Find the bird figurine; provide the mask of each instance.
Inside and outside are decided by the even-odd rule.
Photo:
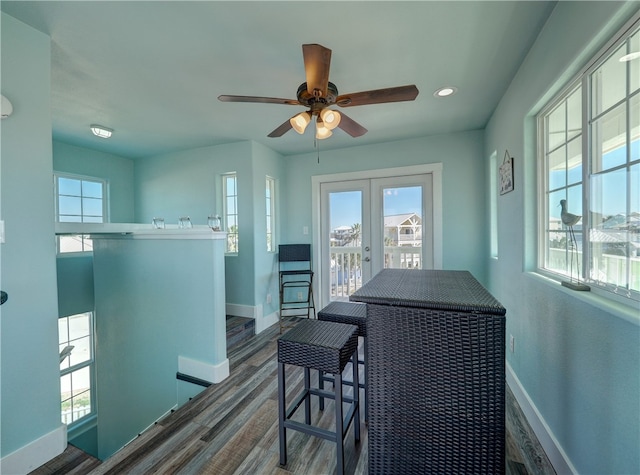
[[[582,217],[568,212],[565,199],[560,200],[561,212],[561,222],[567,226],[572,226],[576,224]]]
[[[574,290],[585,291],[590,290],[590,287],[580,281],[580,267],[578,255],[578,246],[573,227],[576,224],[581,220],[582,216],[576,215],[567,211],[567,203],[565,199],[560,200],[561,212],[561,220],[563,224],[569,228],[570,249],[571,253],[570,266],[570,282],[563,281],[562,285]],[[574,283],[573,276],[573,262],[575,258],[577,270],[577,281]]]

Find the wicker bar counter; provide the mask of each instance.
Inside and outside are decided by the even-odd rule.
[[[368,386],[369,421],[369,474],[403,473],[505,473],[505,308],[467,271],[411,270],[384,269],[349,298],[354,301],[367,303],[368,362],[366,366]]]

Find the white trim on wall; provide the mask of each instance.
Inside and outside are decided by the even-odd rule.
[[[178,355],[178,372],[191,376],[213,383],[218,383],[229,377],[229,362],[228,358],[217,364],[212,364]]]
[[[67,425],[61,424],[58,428],[48,433],[0,459],[0,473],[5,474],[22,474],[29,473],[50,460],[64,452],[67,446]]]
[[[273,325],[279,322],[278,312],[276,311],[266,316],[263,315],[263,305],[252,306],[228,303],[226,305],[226,314],[240,317],[251,318],[255,320],[255,331],[256,335]]]
[[[569,474],[578,474],[578,473],[549,427],[527,393],[511,367],[507,362],[506,369],[506,380],[524,415],[548,457],[555,470],[558,475]]]

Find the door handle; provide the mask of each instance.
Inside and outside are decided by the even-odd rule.
[[[370,250],[369,246],[367,246],[363,249],[367,252]]]
[[[369,257],[365,257],[364,260],[365,262],[369,262],[370,260],[370,258]]]

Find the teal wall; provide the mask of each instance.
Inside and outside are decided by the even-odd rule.
[[[109,222],[129,223],[134,222],[134,163],[131,159],[86,148],[74,146],[58,141],[53,141],[53,169],[57,172],[63,172],[100,178],[107,180],[109,191]]]
[[[50,42],[48,37],[2,13],[1,18],[1,72],[2,94],[10,99],[14,108],[13,116],[2,121],[1,154],[0,213],[6,227],[6,242],[0,245],[1,288],[8,292],[9,299],[0,309],[1,404],[0,435],[0,453],[3,457],[61,427],[60,410],[60,383],[57,332],[56,271],[55,259],[50,94]]]
[[[515,159],[515,191],[498,197],[498,259],[489,259],[488,248],[482,253],[489,271],[489,289],[507,308],[507,334],[515,336],[515,353],[506,352],[508,364],[568,460],[580,474],[640,474],[640,321],[638,308],[622,308],[592,294],[576,293],[531,274],[536,264],[536,184],[535,115],[551,95],[559,91],[638,8],[638,2],[559,2],[487,126],[484,153],[486,169],[489,158],[495,151],[500,159],[506,148]]]
[[[58,257],[56,261],[58,292],[58,314],[60,317],[72,315],[80,313],[89,312],[94,310],[94,289],[93,266],[93,259],[92,255],[78,255],[70,257]]]
[[[311,242],[313,232],[308,235],[303,235],[303,226],[313,230],[312,215],[311,176],[435,163],[442,163],[443,241],[443,267],[449,269],[462,269],[471,271],[478,280],[483,281],[485,277],[486,260],[485,256],[489,227],[485,219],[485,194],[484,179],[486,171],[483,162],[483,131],[470,131],[461,133],[432,136],[422,138],[335,150],[321,151],[319,161],[316,153],[286,157],[286,178],[287,188],[283,213],[288,219],[285,236],[288,242]]]
[[[238,182],[239,238],[239,254],[225,257],[226,277],[226,294],[228,303],[253,306],[265,301],[264,288],[257,290],[256,281],[264,282],[265,269],[273,269],[273,262],[268,262],[273,256],[267,256],[263,230],[267,227],[264,221],[264,187],[265,173],[278,178],[282,173],[279,155],[263,146],[249,142],[240,142],[231,144],[194,149],[138,160],[135,164],[135,216],[137,222],[150,222],[154,216],[165,217],[165,223],[176,224],[179,216],[189,215],[194,224],[206,224],[208,216],[213,213],[222,214],[223,207],[221,174],[236,171]],[[254,275],[257,264],[259,268],[258,275]]]
[[[255,305],[263,305],[263,315],[266,316],[278,310],[278,298],[279,290],[277,248],[278,243],[282,241],[282,230],[285,225],[286,215],[282,211],[282,196],[286,189],[283,185],[284,169],[284,161],[279,154],[260,144],[253,143],[252,149],[253,173],[253,204],[254,222],[253,226],[254,246],[254,270],[255,292],[254,299]],[[266,179],[267,175],[275,179],[275,198],[277,225],[275,236],[274,252],[267,252],[266,227]],[[267,303],[267,294],[271,294],[271,303]]]
[[[226,338],[224,316],[224,276],[222,266],[215,265],[224,253],[224,240],[188,240],[101,238],[94,241],[96,312],[96,333],[99,338],[97,366],[98,454],[101,459],[107,458],[176,405],[178,396],[178,355],[210,365],[221,365],[226,359]]]

